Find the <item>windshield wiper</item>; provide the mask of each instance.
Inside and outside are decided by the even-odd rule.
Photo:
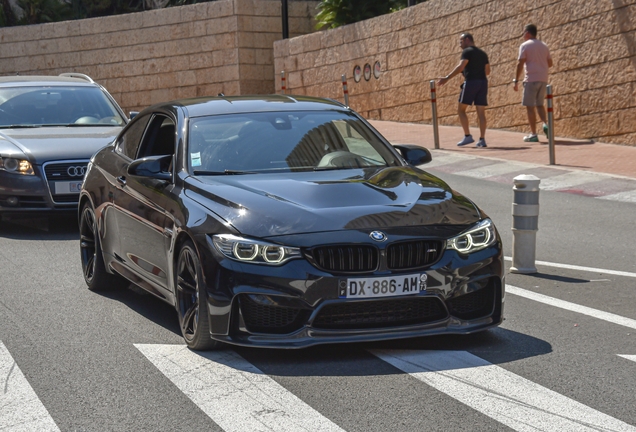
[[[111,124],[89,123],[72,123],[68,124],[55,124],[45,125],[43,126],[50,127],[109,127],[120,126],[118,125]]]
[[[210,171],[200,170],[197,170],[193,171],[194,175],[229,175],[252,174],[258,174],[258,172],[252,171],[229,170],[219,171]]]
[[[312,170],[315,171],[326,171],[333,170],[352,169],[359,169],[356,167],[357,168],[347,167],[327,166],[323,166],[319,167],[313,167]]]
[[[11,129],[30,128],[37,128],[41,127],[41,125],[27,124],[14,124],[12,125],[4,125],[0,126],[0,128],[5,129]]]

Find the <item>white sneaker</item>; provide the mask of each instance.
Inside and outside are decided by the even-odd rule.
[[[531,134],[527,136],[524,136],[523,141],[526,142],[539,142],[538,136],[535,134]]]
[[[473,139],[472,135],[467,135],[469,136],[465,136],[461,141],[457,143],[457,146],[464,146],[474,142],[474,137]]]

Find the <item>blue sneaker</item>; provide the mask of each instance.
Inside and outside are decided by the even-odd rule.
[[[485,139],[481,138],[476,145],[476,147],[484,148],[488,147],[487,146]]]
[[[457,143],[457,146],[464,146],[474,142],[474,137],[473,139],[472,135],[467,135],[469,136],[465,136],[461,141]]]

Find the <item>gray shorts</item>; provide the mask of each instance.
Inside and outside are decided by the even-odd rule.
[[[522,103],[523,106],[543,106],[546,95],[546,90],[547,82],[523,82],[524,87]]]

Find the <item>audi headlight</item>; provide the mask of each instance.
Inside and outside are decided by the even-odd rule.
[[[292,259],[301,257],[300,248],[288,247],[227,234],[212,235],[213,243],[217,250],[227,257],[233,260],[258,264],[278,265]]]
[[[0,169],[9,172],[18,174],[29,175],[34,175],[34,171],[31,163],[27,160],[12,158],[0,157]]]
[[[454,249],[461,253],[466,254],[474,252],[485,248],[493,244],[496,240],[495,226],[490,219],[485,219],[472,228],[453,238],[447,240],[446,249]]]

